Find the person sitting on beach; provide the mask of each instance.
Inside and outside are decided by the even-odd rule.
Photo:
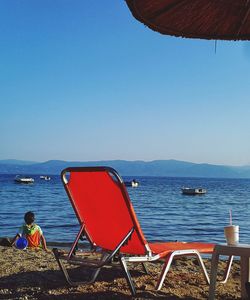
[[[28,243],[28,247],[32,248],[36,248],[41,247],[46,251],[48,251],[45,238],[41,229],[40,226],[34,223],[35,219],[35,215],[33,212],[29,211],[25,213],[24,218],[25,222],[20,228],[19,233],[17,233],[12,242],[11,245],[13,245],[17,239],[21,237],[25,237],[27,239]]]

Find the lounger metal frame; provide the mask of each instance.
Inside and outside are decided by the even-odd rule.
[[[79,231],[67,255],[56,248],[53,248],[53,252],[60,268],[69,284],[74,286],[86,283],[94,283],[101,269],[107,265],[113,264],[114,260],[118,261],[123,270],[132,295],[136,294],[135,286],[128,268],[128,263],[141,263],[144,271],[148,274],[147,269],[144,263],[149,262],[153,262],[160,259],[164,259],[165,261],[158,281],[156,286],[156,290],[160,290],[163,284],[165,278],[175,257],[188,256],[196,257],[201,268],[206,283],[209,284],[210,280],[206,268],[199,252],[195,249],[178,250],[172,251],[165,257],[161,258],[159,254],[153,256],[148,244],[144,244],[146,255],[136,255],[138,256],[128,255],[120,252],[121,247],[128,243],[135,229],[134,227],[129,231],[115,248],[113,251],[106,251],[105,249],[101,249],[101,258],[97,260],[82,258],[77,257],[76,252],[78,241],[84,237],[87,239],[90,244],[91,248],[95,249],[98,245],[94,244],[85,229],[85,224],[82,223]],[[76,265],[93,267],[94,270],[92,275],[89,280],[81,281],[74,281],[71,279],[63,261]],[[122,184],[123,182],[121,178],[114,169],[107,167],[100,167],[80,168],[74,167],[76,168],[68,168],[62,171],[61,177],[65,185],[67,182],[66,173],[72,169],[80,171],[83,169],[87,171],[97,171],[105,169],[112,174]],[[230,256],[227,265],[223,278],[219,283],[224,283],[227,281],[233,260],[233,256]],[[67,189],[66,190],[71,201],[71,198]],[[74,204],[73,207],[75,209]]]

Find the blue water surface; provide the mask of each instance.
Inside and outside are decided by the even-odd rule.
[[[142,228],[147,239],[151,241],[172,241],[176,240],[187,241],[203,241],[220,243],[225,242],[224,238],[223,229],[229,222],[229,209],[233,211],[233,223],[240,225],[240,243],[250,243],[250,179],[224,179],[190,178],[150,177],[135,177],[140,183],[139,188],[127,188]],[[64,189],[59,176],[52,176],[50,181],[41,180],[37,175],[32,176],[35,180],[34,184],[25,185],[14,183],[14,175],[0,175],[0,210],[1,214],[0,223],[0,237],[6,236],[11,237],[15,235],[23,221],[23,214],[30,209],[36,213],[36,221],[42,228],[47,240],[51,242],[72,242],[79,228],[78,222]],[[207,189],[207,194],[200,196],[183,196],[180,188],[184,186],[193,187],[202,187]],[[125,181],[133,178],[124,177]]]

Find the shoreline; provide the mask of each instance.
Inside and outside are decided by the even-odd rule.
[[[31,250],[29,249],[24,251],[11,247],[0,246],[0,299],[58,299],[62,300],[77,299],[132,299],[207,299],[209,286],[205,282],[197,262],[192,259],[183,258],[179,259],[172,265],[161,290],[157,292],[155,289],[156,283],[161,271],[162,263],[147,264],[149,271],[149,276],[142,272],[140,266],[136,266],[131,273],[137,289],[137,294],[134,298],[131,295],[126,280],[120,268],[106,268],[101,271],[99,276],[94,284],[80,285],[76,287],[69,286],[66,282],[51,251],[47,253],[41,249],[37,250]],[[216,299],[240,299],[240,270],[239,261],[234,261],[227,284],[217,285],[217,295]],[[72,267],[71,276],[78,280],[83,280],[84,276],[89,274],[90,270],[77,267]],[[208,272],[210,272],[210,259],[204,259]],[[220,264],[220,270],[224,270],[226,262],[222,261]],[[218,274],[222,275],[223,271]]]

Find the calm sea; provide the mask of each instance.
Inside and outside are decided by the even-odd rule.
[[[240,242],[245,243],[250,243],[250,179],[222,179],[188,178],[150,177],[135,177],[140,183],[139,188],[127,188],[142,228],[148,240],[156,241],[171,241],[175,240],[190,241],[224,242],[223,227],[229,224],[229,210],[232,209],[234,223],[240,225]],[[38,175],[32,176],[36,183],[28,185],[18,184],[14,182],[15,175],[0,175],[0,237],[6,236],[11,237],[15,235],[23,220],[23,216],[26,211],[31,210],[35,212],[37,217],[36,221],[41,226],[48,241],[71,242],[79,228],[76,218],[58,175],[52,177],[50,181],[40,180]],[[200,196],[187,196],[180,194],[183,186],[207,188],[207,194]],[[133,179],[124,176],[124,180]]]

